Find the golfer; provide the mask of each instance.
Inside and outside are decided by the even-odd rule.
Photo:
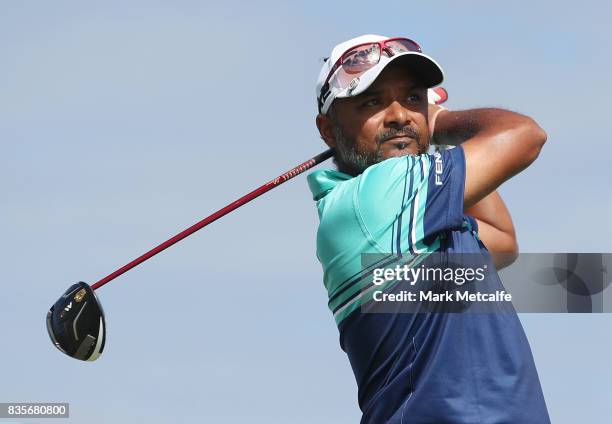
[[[485,283],[491,289],[504,289],[495,270],[507,265],[518,250],[509,213],[495,189],[535,161],[546,139],[546,134],[531,118],[499,108],[450,111],[428,103],[428,89],[443,82],[443,71],[436,61],[422,53],[417,43],[409,39],[366,34],[335,46],[322,68],[316,86],[318,109],[316,124],[324,142],[334,150],[337,170],[317,170],[307,177],[321,219],[317,235],[317,255],[323,267],[324,283],[329,295],[329,306],[339,327],[341,347],[348,355],[358,386],[358,402],[363,414],[361,423],[492,424],[541,424],[550,422],[530,347],[514,308],[502,313],[367,313],[373,274],[362,266],[363,253],[414,259],[430,254],[475,253],[491,264]],[[430,143],[457,146],[434,154],[428,154]],[[490,252],[508,252],[511,258],[491,256]]]

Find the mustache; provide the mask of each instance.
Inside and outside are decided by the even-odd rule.
[[[392,138],[405,136],[413,138],[419,143],[421,139],[421,134],[419,130],[410,126],[406,126],[400,129],[391,128],[377,135],[376,138],[377,143],[380,144]]]

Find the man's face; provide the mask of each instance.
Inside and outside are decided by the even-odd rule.
[[[427,113],[428,109],[427,92],[418,79],[411,74],[404,64],[391,64],[383,71],[369,88],[359,95],[351,98],[335,99],[327,116],[320,114],[317,118],[317,125],[322,136],[328,145],[336,149],[336,158],[339,169],[352,175],[357,175],[369,166],[391,157],[425,153],[429,146],[429,137]]]

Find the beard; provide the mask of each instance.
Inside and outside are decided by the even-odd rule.
[[[334,133],[337,143],[335,159],[339,170],[354,176],[360,174],[370,166],[380,162],[383,160],[382,156],[381,143],[377,143],[377,147],[375,153],[366,152],[362,153],[355,150],[355,140],[346,137],[339,126],[335,126]]]
[[[390,129],[376,136],[376,150],[373,152],[360,152],[355,149],[356,140],[346,136],[338,123],[335,123],[333,130],[337,144],[336,149],[336,154],[334,158],[339,170],[353,176],[359,175],[370,166],[378,163],[384,160],[381,147],[383,142],[395,136],[411,136],[416,142],[417,150],[417,154],[422,154],[426,152],[429,147],[422,140],[421,133],[415,128],[408,126],[401,129]]]

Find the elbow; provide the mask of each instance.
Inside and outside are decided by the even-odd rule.
[[[518,257],[518,253],[514,255],[509,253],[491,253],[491,257],[494,265],[497,271],[499,271],[511,265],[515,262]]]
[[[534,151],[536,152],[534,160],[539,154],[547,140],[548,136],[545,130],[541,127],[535,122],[535,121],[531,120],[530,129],[530,138],[534,147]]]
[[[516,261],[519,255],[519,250],[518,245],[515,239],[513,241],[508,243],[509,244],[500,250],[502,251],[490,252],[492,258],[495,266],[498,271],[504,268],[509,266]]]
[[[523,169],[532,164],[538,157],[543,147],[547,140],[547,134],[544,129],[539,126],[534,120],[528,117],[524,117],[515,127],[515,134],[516,140],[520,140],[523,161],[522,166]]]
[[[510,265],[516,261],[519,255],[519,248],[516,240],[515,238],[513,244],[507,253],[506,262],[505,266],[509,266]]]
[[[502,232],[500,231],[489,249],[488,249],[494,264],[497,270],[500,270],[510,265],[516,261],[519,255],[519,248],[516,236],[513,230],[512,231]]]

